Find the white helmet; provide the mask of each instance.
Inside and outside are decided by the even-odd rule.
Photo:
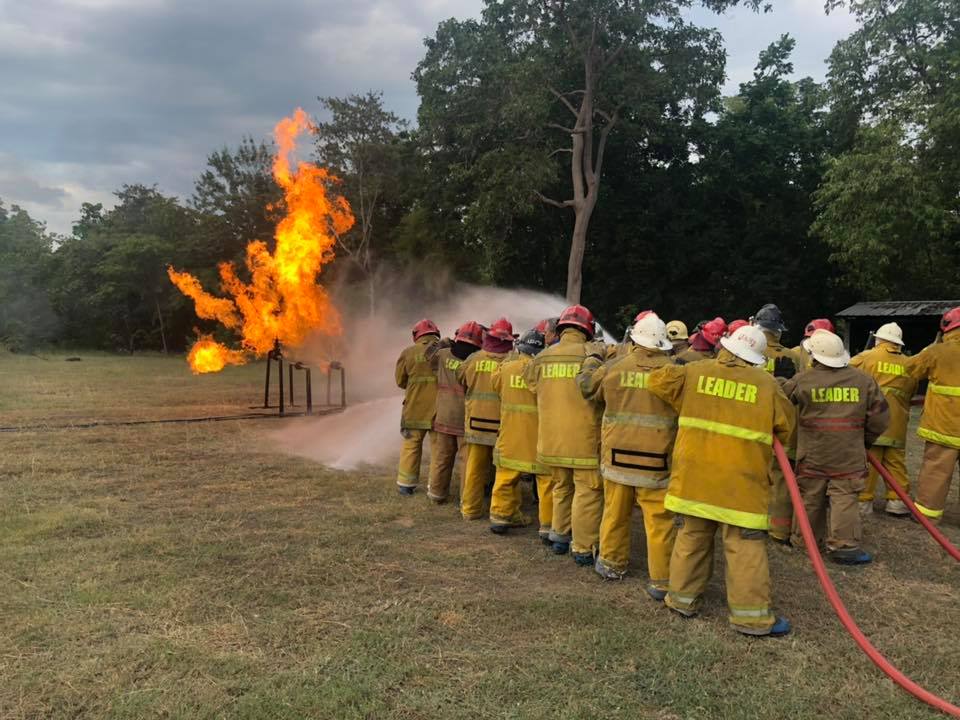
[[[636,345],[646,348],[666,351],[672,350],[673,346],[667,335],[666,324],[653,312],[648,312],[635,322],[631,330],[631,338]]]
[[[759,327],[751,325],[738,328],[732,335],[719,339],[722,347],[741,359],[757,367],[766,363],[765,353],[767,346],[766,336]]]
[[[840,337],[830,331],[818,329],[802,343],[805,350],[818,362],[828,367],[837,368],[847,367],[850,360],[850,355],[845,348]]]
[[[874,334],[874,337],[879,340],[890,342],[900,346],[904,346],[903,337],[903,331],[897,323],[893,322],[882,325]]]

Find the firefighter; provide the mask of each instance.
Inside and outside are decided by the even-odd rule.
[[[502,363],[493,373],[493,388],[500,398],[500,425],[493,457],[497,470],[491,497],[490,513],[491,531],[497,534],[504,534],[512,527],[520,527],[529,524],[529,520],[521,512],[521,488],[519,482],[523,474],[535,475],[539,496],[540,538],[548,543],[552,513],[552,478],[547,468],[537,461],[537,444],[538,424],[536,398],[529,390],[524,379],[524,372],[535,356],[544,349],[544,335],[534,329],[524,334],[517,344],[517,356]]]
[[[726,333],[727,337],[733,335],[739,328],[744,327],[750,324],[749,321],[742,319],[736,319],[731,321],[727,327]]]
[[[785,347],[780,342],[782,335],[787,329],[780,310],[775,304],[765,304],[750,319],[751,324],[762,330],[766,340],[766,358],[765,369],[783,382],[792,377],[802,369],[802,359],[799,353]],[[769,538],[784,545],[789,545],[793,519],[792,504],[783,474],[777,462],[773,458],[770,470],[771,497]]]
[[[437,393],[436,414],[431,435],[431,460],[427,495],[434,502],[440,504],[447,501],[454,466],[464,436],[464,389],[457,379],[456,373],[464,360],[481,348],[483,333],[481,326],[473,320],[458,328],[452,341],[445,339],[434,345],[425,353],[437,378]]]
[[[784,383],[784,392],[797,407],[799,428],[796,458],[797,482],[818,543],[822,546],[825,533],[828,558],[840,564],[864,564],[872,561],[872,556],[860,548],[862,532],[858,501],[867,473],[866,450],[878,439],[889,424],[889,406],[878,384],[873,378],[849,365],[850,357],[839,337],[826,330],[817,330],[803,343],[813,359],[813,368]],[[792,541],[795,546],[803,545],[798,524],[794,523]]]
[[[942,341],[928,347],[908,361],[908,370],[916,380],[929,380],[923,412],[917,433],[925,442],[923,459],[917,482],[916,503],[918,510],[937,524],[942,517],[954,470],[960,458],[960,306],[945,313],[941,320]]]
[[[903,341],[901,328],[895,323],[889,323],[880,327],[874,334],[877,343],[873,348],[858,355],[851,360],[850,365],[868,374],[877,381],[890,406],[890,424],[886,431],[873,442],[872,452],[905,491],[909,491],[905,454],[907,430],[910,414],[911,400],[916,392],[918,383],[907,371],[907,358],[902,354]],[[871,515],[878,472],[870,465],[865,490],[859,494],[859,504],[861,515]],[[885,512],[894,516],[909,516],[909,510],[892,489],[887,487]]]
[[[565,309],[558,320],[559,341],[536,356],[526,370],[525,377],[528,388],[537,396],[538,416],[538,461],[549,468],[553,481],[553,512],[549,536],[554,553],[565,554],[572,549],[575,561],[581,565],[593,565],[593,552],[598,542],[603,499],[599,468],[599,415],[595,407],[581,395],[576,382],[581,366],[593,343],[594,326],[592,313],[585,306],[575,305]],[[602,344],[596,347],[597,354],[605,356],[606,349]]]
[[[666,324],[667,334],[672,344],[674,355],[679,355],[690,347],[688,329],[684,322],[680,320],[671,320]]]
[[[500,400],[493,388],[493,373],[512,350],[514,340],[512,326],[505,318],[501,318],[492,324],[483,337],[482,349],[470,355],[456,371],[458,382],[465,388],[465,414],[464,437],[467,447],[467,456],[461,495],[461,514],[465,520],[482,519],[484,490],[488,477],[493,473],[493,448],[496,443],[500,422]]]
[[[557,328],[558,318],[554,317],[545,319],[536,325],[534,329],[544,335],[544,346],[547,347],[556,343],[559,339]]]
[[[664,501],[665,508],[676,513],[679,526],[670,563],[669,590],[664,603],[674,611],[688,617],[696,615],[712,572],[715,536],[719,528],[726,562],[726,587],[730,623],[737,631],[749,635],[784,635],[790,631],[790,623],[771,612],[771,587],[765,538],[768,525],[769,484],[768,475],[774,437],[787,444],[795,427],[795,411],[775,379],[763,371],[766,338],[758,328],[744,327],[720,341],[722,348],[715,361],[664,367],[649,374],[647,389],[671,405],[678,414],[678,430],[672,460],[670,483]]]
[[[397,360],[395,374],[396,385],[405,391],[401,420],[401,434],[403,438],[397,478],[398,491],[404,495],[413,495],[418,484],[424,437],[431,430],[436,409],[437,387],[436,378],[426,357],[427,350],[440,339],[440,331],[432,320],[424,319],[414,325],[412,333],[414,344],[404,349]]]
[[[835,328],[833,322],[827,318],[812,319],[805,327],[804,339],[809,338],[816,330],[821,329],[827,330],[831,332],[835,332]],[[791,349],[798,355],[800,365],[799,370],[805,370],[812,367],[812,359],[803,346],[802,341],[801,344]]]
[[[690,338],[690,347],[676,356],[685,363],[706,359],[713,359],[716,355],[717,344],[726,331],[726,324],[722,317],[717,317],[712,320],[702,323],[698,330]]]
[[[646,537],[648,577],[646,591],[655,600],[662,601],[667,592],[669,565],[675,534],[673,513],[664,508],[664,498],[670,477],[670,460],[677,428],[677,417],[672,407],[645,389],[651,371],[672,363],[673,346],[664,323],[654,312],[649,311],[636,319],[630,334],[633,343],[628,354],[606,364],[596,355],[586,358],[578,380],[582,394],[604,409],[601,430],[601,474],[604,484],[604,506],[600,531],[600,549],[594,568],[605,579],[621,579],[626,572],[630,554],[631,515],[635,504],[641,509]]]

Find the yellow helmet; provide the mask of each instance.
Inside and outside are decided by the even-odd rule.
[[[684,322],[677,320],[672,320],[666,324],[666,333],[670,340],[688,340],[688,329]]]

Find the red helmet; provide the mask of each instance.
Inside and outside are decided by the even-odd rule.
[[[504,318],[500,318],[493,323],[488,330],[487,334],[494,338],[501,340],[510,340],[514,338],[512,324]]]
[[[472,345],[478,348],[482,346],[483,334],[483,329],[476,321],[469,321],[457,329],[454,340],[457,342],[464,342]]]
[[[414,341],[426,335],[433,334],[438,337],[440,336],[440,332],[436,324],[432,321],[428,319],[422,319],[421,321],[417,322],[412,331]]]
[[[726,322],[721,317],[717,317],[705,323],[701,329],[700,334],[707,343],[714,347],[727,330]]]
[[[579,305],[574,305],[565,309],[560,315],[557,326],[558,333],[563,327],[575,327],[585,332],[589,339],[593,339],[595,331],[594,326],[594,316],[585,306]]]
[[[957,307],[950,310],[944,314],[941,320],[940,327],[942,332],[946,333],[960,327],[960,307]]]
[[[809,337],[818,329],[826,330],[832,333],[835,332],[835,327],[831,320],[824,318],[818,318],[810,321],[805,328],[804,337]]]
[[[742,319],[736,319],[729,324],[727,328],[726,335],[728,336],[732,336],[734,332],[740,328],[749,325],[749,321]]]
[[[633,322],[635,324],[648,315],[653,313],[653,310],[645,310],[638,313]]]

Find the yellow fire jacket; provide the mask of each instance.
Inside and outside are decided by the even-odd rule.
[[[601,473],[604,478],[626,485],[657,489],[667,487],[670,479],[671,456],[677,429],[677,414],[671,406],[645,388],[651,371],[673,363],[672,357],[666,353],[633,345],[628,354],[603,364],[596,358],[587,358],[577,379],[582,395],[604,409],[601,427]]]
[[[802,365],[798,368],[798,372],[802,372],[803,370],[810,369],[813,365],[813,360],[811,355],[800,345],[799,345],[792,348],[791,349],[801,361]]]
[[[598,468],[600,414],[598,408],[582,396],[576,381],[587,352],[586,334],[572,328],[564,328],[558,342],[539,353],[525,369],[525,382],[537,398],[539,424],[538,433],[538,461],[544,465],[575,468]]]
[[[523,372],[534,361],[530,355],[521,354],[505,361],[493,373],[492,382],[493,388],[500,398],[500,425],[494,452],[494,462],[497,466],[526,473],[545,474],[549,472],[545,466],[537,462],[538,417],[536,398],[526,385]]]
[[[918,382],[907,370],[907,358],[895,344],[879,340],[875,347],[860,354],[851,359],[850,365],[861,370],[875,379],[888,402],[890,410],[890,422],[885,432],[874,442],[874,446],[885,446],[899,448],[905,448],[910,412],[910,403],[917,390]]]
[[[401,421],[401,429],[411,429],[428,430],[432,428],[436,407],[437,387],[436,378],[426,356],[427,349],[438,341],[434,335],[423,336],[413,344],[402,351],[396,363],[395,378],[397,386],[405,391]]]
[[[429,348],[426,354],[437,379],[437,390],[436,413],[433,426],[434,430],[448,435],[463,436],[465,411],[464,389],[457,379],[456,373],[463,361],[454,356],[449,346],[442,341]]]
[[[908,360],[907,367],[912,376],[918,380],[928,379],[929,383],[922,416],[917,434],[925,440],[948,447],[960,448],[960,328],[945,335],[941,343],[930,346]]]
[[[767,340],[767,347],[765,354],[767,359],[765,369],[768,373],[773,374],[775,367],[775,363],[778,358],[786,356],[793,361],[795,368],[798,373],[808,368],[807,362],[802,353],[794,349],[787,348],[781,344],[775,333],[764,330],[764,334]]]
[[[796,426],[795,410],[774,378],[762,369],[753,367],[723,349],[716,360],[662,368],[651,373],[647,380],[647,389],[671,405],[679,414],[670,485],[665,498],[665,507],[677,513],[700,517],[744,528],[765,530],[769,528],[768,510],[770,491],[768,476],[774,436],[787,446]]]
[[[493,387],[493,374],[505,358],[506,353],[499,354],[484,350],[479,350],[467,357],[456,371],[457,380],[465,389],[465,406],[464,439],[466,443],[495,446],[500,423],[500,399]]]
[[[709,351],[699,351],[688,345],[688,347],[678,354],[676,356],[677,359],[685,363],[691,363],[703,360],[715,359],[713,353]]]

